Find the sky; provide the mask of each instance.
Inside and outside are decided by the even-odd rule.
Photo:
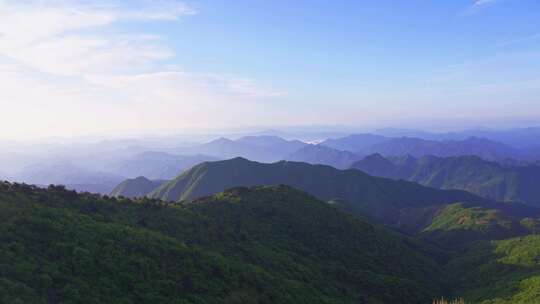
[[[0,0],[0,138],[13,139],[97,134],[167,132],[204,129],[325,125],[361,127],[475,126],[528,125],[540,122],[540,0],[379,0],[375,1],[281,0],[131,0],[127,1],[51,0]]]

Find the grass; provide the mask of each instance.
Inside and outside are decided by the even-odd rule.
[[[454,299],[452,300],[448,300],[444,298],[440,298],[442,299],[437,299],[433,300],[432,304],[465,304],[465,301],[461,298]]]

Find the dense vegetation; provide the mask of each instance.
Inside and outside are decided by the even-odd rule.
[[[540,241],[540,210],[515,203],[496,203],[462,191],[446,191],[422,186],[412,182],[373,177],[358,170],[340,170],[327,166],[284,161],[272,164],[263,164],[238,158],[229,160],[199,164],[172,181],[161,185],[142,177],[122,183],[113,197],[68,191],[61,186],[51,186],[47,189],[18,184],[0,183],[0,303],[428,303],[441,296],[464,297],[467,303],[495,304],[534,303],[540,295]],[[157,187],[150,198],[129,199],[123,196],[142,196]],[[378,224],[390,224],[402,232],[387,229]],[[287,184],[306,191],[310,194],[279,184]],[[381,157],[376,157],[387,164],[392,162]],[[406,163],[412,158],[399,158]]]
[[[425,156],[417,159],[409,156],[386,159],[379,154],[375,154],[355,163],[352,167],[372,175],[396,179],[403,179],[416,182],[428,186],[443,189],[461,189],[492,199],[500,201],[515,201],[540,206],[540,188],[536,185],[540,179],[540,165],[502,165],[498,163],[484,160],[476,156],[466,156],[442,158],[433,156]]]
[[[146,198],[135,200],[76,193],[57,186],[41,189],[27,185],[0,183],[0,303],[427,303],[443,295],[465,297],[467,303],[497,304],[518,303],[536,303],[540,292],[540,237],[533,234],[540,230],[540,220],[531,218],[521,218],[503,209],[490,209],[462,203],[450,204],[436,210],[425,228],[417,234],[417,240],[369,223],[288,186],[269,186],[249,188],[234,188],[218,194],[189,202],[170,204]],[[531,235],[507,239],[518,234]]]
[[[502,210],[477,207],[471,207],[463,203],[454,203],[446,206],[437,212],[431,220],[428,226],[419,233],[420,238],[434,242],[446,248],[451,248],[464,247],[477,240],[499,240],[512,237],[534,233],[538,230],[538,219],[528,218],[522,218],[509,215]]]
[[[481,242],[472,247],[461,256],[450,262],[446,268],[446,272],[451,275],[451,281],[455,286],[456,292],[462,294],[473,303],[490,304],[531,304],[538,303],[540,296],[540,235],[531,235],[501,241]]]
[[[442,293],[441,273],[419,243],[344,213],[304,193],[285,186],[234,189],[189,203],[170,205],[147,199],[135,201],[77,193],[53,186],[43,189],[24,185],[1,183],[0,191],[0,302],[5,303],[429,303],[433,297]]]

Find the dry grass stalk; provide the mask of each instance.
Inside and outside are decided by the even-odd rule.
[[[432,304],[465,304],[465,303],[464,299],[460,298],[455,299],[453,300],[447,300],[443,298],[439,299],[437,299],[433,300]]]

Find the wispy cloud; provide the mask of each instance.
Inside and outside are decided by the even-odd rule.
[[[159,128],[173,128],[204,125],[209,121],[216,125],[243,121],[250,124],[250,117],[260,117],[269,113],[264,104],[252,101],[263,101],[284,95],[283,91],[258,84],[254,79],[219,73],[194,73],[177,68],[170,68],[169,60],[179,56],[168,44],[162,32],[123,31],[121,27],[115,27],[116,23],[171,22],[196,14],[194,10],[182,2],[141,0],[115,3],[109,1],[102,3],[69,0],[59,1],[0,1],[0,91],[2,95],[0,102],[3,113],[0,123],[0,129],[9,130],[10,136],[86,133],[119,129],[134,130],[148,126]],[[243,109],[259,114],[248,117]]]
[[[500,0],[475,0],[472,5],[467,8],[463,14],[466,15],[472,15],[476,13],[482,9],[488,6],[492,5],[497,2],[500,2]]]
[[[475,6],[484,6],[490,4],[491,4],[497,1],[498,0],[478,0],[472,5]]]
[[[194,12],[182,3],[158,2],[157,6],[146,5],[139,10],[128,9],[117,6],[90,6],[72,2],[53,5],[39,1],[19,3],[12,1],[0,2],[0,54],[17,62],[47,73],[65,75],[75,75],[81,73],[101,71],[113,68],[121,70],[128,67],[143,66],[157,60],[170,58],[173,54],[166,48],[156,44],[149,44],[145,36],[109,34],[102,32],[97,33],[92,31],[105,28],[117,22],[128,20],[174,20]]]

